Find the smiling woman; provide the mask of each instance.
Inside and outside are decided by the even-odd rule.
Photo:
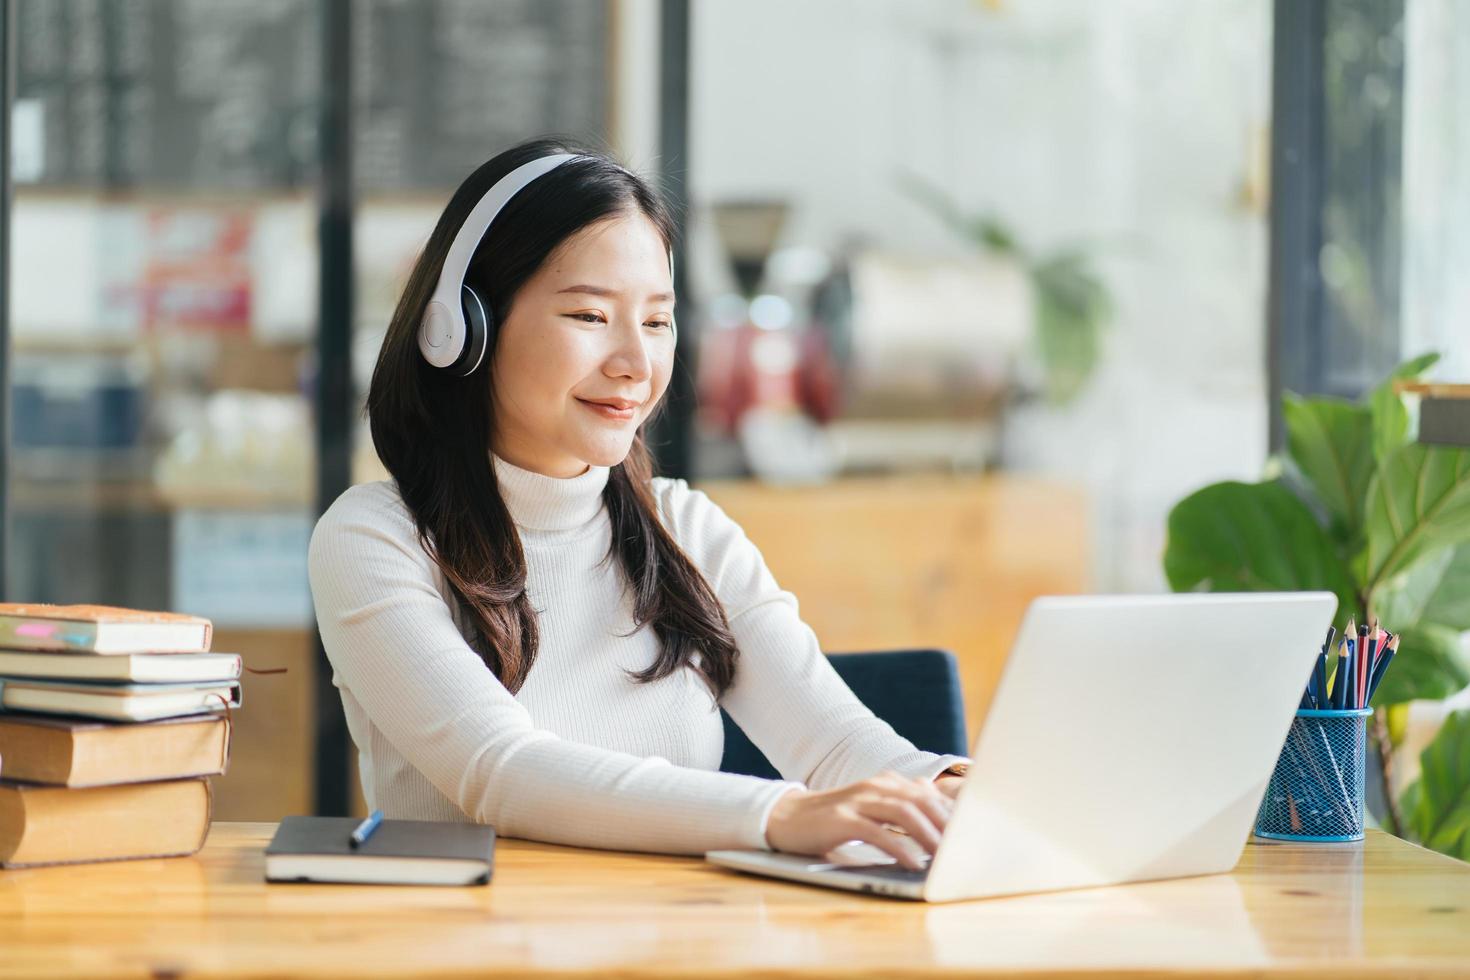
[[[961,758],[920,752],[864,707],[841,682],[749,539],[708,497],[681,481],[653,477],[643,431],[668,385],[675,344],[669,210],[646,182],[604,155],[538,139],[505,152],[476,170],[454,194],[410,276],[383,343],[367,400],[374,445],[392,480],[352,487],[323,515],[312,537],[308,566],[319,627],[359,756],[366,801],[390,817],[491,822],[501,834],[591,846],[687,853],[740,846],[820,853],[848,839],[867,840],[908,863],[912,858],[883,825],[898,826],[931,851],[946,820],[953,781],[934,778]],[[724,732],[717,706],[722,704],[787,778],[773,781],[719,772]]]

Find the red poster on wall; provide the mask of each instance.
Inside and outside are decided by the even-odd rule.
[[[250,249],[254,220],[249,211],[183,207],[149,207],[132,227],[134,258],[114,269],[104,289],[104,302],[113,307],[113,317],[121,313],[145,332],[164,328],[246,332],[251,324],[252,292]]]

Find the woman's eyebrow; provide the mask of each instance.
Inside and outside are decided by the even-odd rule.
[[[619,291],[593,285],[583,284],[578,284],[558,290],[558,294],[565,293],[580,293],[612,298],[617,298],[622,295]],[[651,302],[672,301],[675,295],[671,292],[663,292],[650,295],[647,299]]]

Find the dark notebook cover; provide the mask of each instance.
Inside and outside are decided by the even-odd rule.
[[[385,819],[364,844],[354,849],[349,846],[350,835],[362,820],[349,817],[288,816],[283,819],[266,851],[266,855],[306,855],[359,856],[480,861],[489,869],[493,861],[495,833],[492,827],[482,824]]]

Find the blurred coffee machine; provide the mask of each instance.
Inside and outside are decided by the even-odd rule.
[[[728,256],[739,292],[739,301],[723,328],[708,331],[702,340],[698,384],[700,408],[705,426],[738,441],[747,468],[767,482],[808,482],[825,478],[835,472],[836,462],[821,428],[838,410],[839,373],[824,334],[799,318],[790,301],[779,295],[758,292],[789,208],[783,201],[746,201],[725,202],[714,207],[715,227]]]

